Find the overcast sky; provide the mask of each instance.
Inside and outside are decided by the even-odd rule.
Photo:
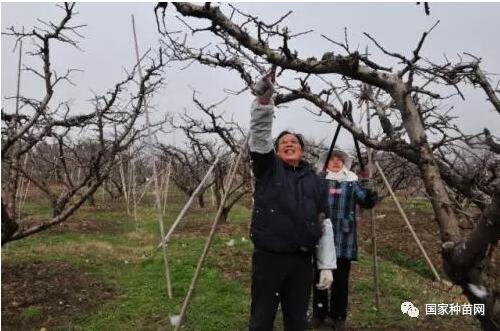
[[[431,17],[426,16],[422,7],[411,3],[276,3],[272,4],[254,3],[240,3],[237,7],[268,20],[276,19],[289,10],[294,12],[286,23],[296,32],[314,29],[313,33],[294,40],[290,46],[298,50],[301,57],[314,56],[318,58],[332,47],[319,34],[325,34],[338,40],[343,38],[344,27],[348,28],[351,46],[363,50],[366,44],[375,52],[375,47],[361,34],[367,31],[389,50],[409,55],[423,32],[430,27],[439,19],[442,23],[431,33],[420,54],[440,63],[444,54],[455,60],[458,53],[469,52],[482,57],[484,70],[500,74],[500,46],[498,32],[500,28],[500,3],[431,3]],[[131,15],[135,16],[141,51],[158,47],[158,35],[153,12],[154,3],[78,3],[77,7],[79,14],[74,20],[74,24],[88,24],[81,32],[86,37],[80,42],[81,51],[68,47],[55,46],[52,53],[55,69],[62,71],[68,68],[76,68],[84,70],[72,76],[75,87],[67,86],[56,91],[56,98],[71,100],[75,112],[90,112],[91,106],[88,101],[94,92],[101,93],[124,77],[124,68],[131,68],[135,62],[132,34]],[[173,65],[166,69],[167,85],[155,101],[158,114],[169,112],[180,112],[186,109],[195,111],[191,101],[192,88],[200,92],[199,98],[209,104],[218,101],[225,97],[224,89],[229,87],[234,89],[243,86],[238,74],[220,69],[211,69],[196,65],[184,71],[179,71],[179,65]],[[466,90],[466,103],[456,98],[447,101],[446,106],[454,105],[459,125],[470,132],[477,132],[486,127],[500,136],[500,118],[484,100],[484,92]],[[275,121],[274,134],[285,128],[290,128],[318,139],[330,140],[333,134],[333,126],[306,112],[301,104],[294,103],[279,112]],[[2,31],[10,25],[32,27],[37,18],[56,22],[63,12],[50,3],[2,3],[1,21]],[[2,107],[9,111],[13,106],[3,98],[15,95],[17,55],[12,52],[13,40],[2,35],[1,63]],[[251,95],[246,93],[228,100],[220,107],[244,126],[248,126]],[[28,95],[39,95],[42,86],[40,81],[24,73],[21,91]],[[340,144],[351,149],[351,138],[343,134]],[[394,61],[379,54],[375,59],[383,63],[394,65]],[[175,9],[169,8],[170,15],[168,23],[174,28],[179,23],[171,17]],[[172,135],[162,136],[164,141],[181,139]],[[28,64],[34,60],[25,55],[24,62]],[[493,76],[496,82],[500,76]],[[25,43],[24,50],[30,46]]]

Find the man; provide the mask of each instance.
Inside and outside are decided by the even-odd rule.
[[[325,176],[328,186],[328,211],[327,215],[331,220],[333,226],[335,249],[337,257],[337,268],[333,273],[334,280],[331,286],[331,297],[328,301],[328,289],[313,289],[313,316],[309,324],[309,328],[319,328],[328,313],[333,320],[335,331],[343,331],[347,329],[345,321],[347,315],[349,278],[351,262],[357,260],[358,247],[357,242],[356,203],[360,204],[365,208],[373,208],[378,198],[377,193],[360,185],[357,175],[348,170],[350,166],[350,160],[347,154],[339,150],[333,150],[327,164],[327,168]],[[318,170],[322,170],[328,155],[324,155],[318,164]]]
[[[312,253],[317,249],[317,266],[320,271],[318,287],[328,288],[332,280],[332,271],[335,267],[335,256],[333,240],[333,231],[329,220],[324,220],[327,206],[325,183],[303,159],[304,143],[300,135],[286,131],[280,134],[273,145],[271,136],[274,104],[272,97],[275,72],[271,72],[260,80],[254,88],[257,99],[252,103],[249,144],[255,183],[254,206],[253,210],[250,236],[254,244],[254,251],[252,260],[251,313],[249,331],[272,331],[277,308],[281,303],[285,331],[304,331],[306,322],[306,315],[313,275]]]

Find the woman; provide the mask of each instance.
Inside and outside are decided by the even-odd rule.
[[[327,214],[333,225],[335,249],[337,258],[337,269],[332,272],[334,280],[331,286],[331,297],[328,301],[328,289],[313,289],[313,315],[309,324],[309,328],[318,328],[328,314],[334,322],[334,331],[345,331],[348,301],[348,289],[351,261],[356,261],[358,256],[357,235],[356,204],[360,204],[365,208],[373,208],[377,200],[377,193],[373,190],[364,188],[360,183],[357,176],[349,170],[350,160],[345,152],[338,150],[333,150],[327,163],[325,178],[328,186],[328,210]],[[321,170],[326,161],[327,155],[324,155],[319,163]]]

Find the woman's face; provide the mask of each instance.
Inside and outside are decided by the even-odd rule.
[[[335,156],[329,159],[327,167],[328,169],[329,170],[333,172],[338,172],[342,169],[344,165],[344,161],[340,158]]]
[[[298,166],[302,158],[303,154],[302,148],[298,139],[295,135],[291,134],[286,134],[280,138],[278,142],[277,155],[284,161],[289,164],[293,166]]]

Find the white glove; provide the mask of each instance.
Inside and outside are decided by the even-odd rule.
[[[254,91],[257,97],[262,100],[270,100],[274,92],[274,79],[275,81],[274,75],[275,75],[274,71],[270,71],[264,76],[258,80],[254,87]]]
[[[321,270],[318,284],[315,286],[320,290],[327,290],[331,285],[333,281],[333,274],[331,270]]]

